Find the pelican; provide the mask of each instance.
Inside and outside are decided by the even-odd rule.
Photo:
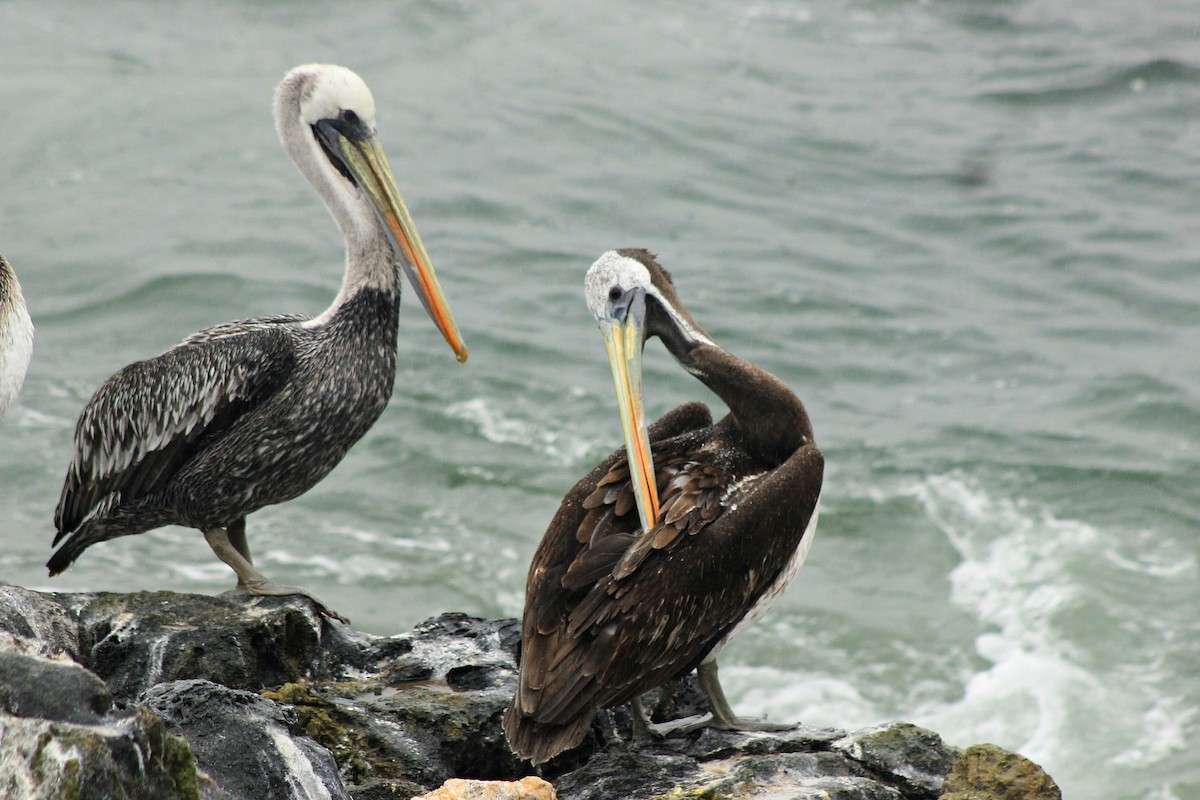
[[[461,363],[468,353],[424,248],[400,194],[376,133],[375,102],[363,79],[344,67],[306,64],[289,72],[274,93],[274,115],[278,137],[295,166],[315,189],[345,237],[346,257],[342,286],[329,308],[314,318],[290,315],[246,319],[201,330],[159,356],[127,365],[103,383],[81,413],[75,432],[75,455],[67,473],[55,517],[58,549],[47,563],[51,576],[61,573],[91,544],[172,524],[200,529],[215,554],[236,572],[239,590],[255,595],[300,595],[312,599],[321,613],[342,619],[306,590],[272,583],[254,567],[245,534],[245,516],[259,508],[293,499],[309,490],[332,470],[381,415],[394,388],[401,269]]]
[[[568,492],[535,553],[528,575],[518,687],[504,718],[504,729],[514,753],[537,764],[581,743],[598,709],[632,702],[636,726],[646,726],[638,695],[696,669],[712,713],[648,727],[660,735],[708,726],[740,730],[777,730],[791,726],[735,716],[719,684],[716,657],[734,636],[761,617],[797,573],[814,539],[824,464],[804,405],[780,379],[720,348],[684,308],[668,274],[645,249],[609,251],[593,264],[586,277],[587,303],[603,334],[616,386],[625,446],[604,460]],[[726,402],[730,412],[717,423],[701,402],[683,404],[647,428],[642,414],[641,359],[646,338],[657,335],[673,358]]]
[[[21,389],[32,352],[34,329],[24,301],[20,285],[14,272],[5,258],[0,255],[0,418],[2,418]]]

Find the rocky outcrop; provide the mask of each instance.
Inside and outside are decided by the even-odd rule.
[[[58,798],[68,800],[79,798],[122,797],[131,800],[158,800],[162,798],[192,798],[224,796],[216,793],[201,794],[196,764],[186,739],[168,733],[162,720],[149,710],[143,709],[114,717],[101,724],[82,724],[0,714],[0,796],[8,798]]]
[[[944,781],[940,800],[1060,800],[1061,793],[1056,783],[1036,764],[1020,755],[987,743],[966,748]]]
[[[679,798],[837,798],[841,800],[924,800],[1026,796],[994,793],[1009,785],[1054,787],[1037,766],[999,748],[956,750],[931,732],[901,722],[857,732],[801,727],[781,733],[700,732],[664,740],[632,741],[627,711],[602,712],[582,746],[535,770],[510,754],[499,723],[514,687],[519,628],[515,620],[485,620],[445,613],[397,637],[371,637],[320,617],[308,602],[297,598],[210,597],[165,593],[55,595],[0,584],[0,796],[31,798],[328,798],[332,800],[432,797],[559,797],[565,800]],[[658,712],[676,716],[700,710],[701,699],[691,684],[654,699]]]

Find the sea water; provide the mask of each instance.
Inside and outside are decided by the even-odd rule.
[[[364,629],[387,635],[447,609],[489,616],[520,614],[527,562],[564,493],[621,439],[602,343],[581,297],[585,268],[606,249],[637,245],[658,252],[691,312],[724,347],[778,374],[805,400],[828,463],[820,527],[808,564],[772,613],[722,654],[722,674],[738,712],[845,728],[901,718],[932,727],[958,746],[989,740],[1042,762],[1072,799],[1200,799],[1200,12],[1192,0],[1072,3],[1033,0],[589,3],[389,2],[351,4],[230,2],[203,4],[9,2],[0,6],[0,250],[18,270],[38,332],[25,393],[0,425],[0,579],[43,590],[224,592],[234,581],[197,532],[175,527],[94,546],[62,577],[44,575],[77,413],[101,381],[125,363],[157,353],[203,326],[259,314],[321,312],[336,293],[344,254],[334,224],[278,148],[269,111],[273,85],[294,64],[327,60],[355,68],[375,92],[380,136],[472,353],[460,367],[409,291],[402,306],[396,392],[384,416],[332,475],[301,499],[252,514],[247,527],[257,563],[275,580],[306,585]],[[720,403],[651,341],[646,351],[646,403],[653,417],[690,398]]]

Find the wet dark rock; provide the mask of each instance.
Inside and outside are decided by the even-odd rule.
[[[73,658],[77,658],[78,616],[68,605],[68,598],[77,598],[81,595],[63,596],[36,592],[20,587],[0,583],[0,649],[34,653],[47,656],[65,652]]]
[[[311,603],[294,598],[214,597],[157,592],[122,594],[44,594],[0,583],[0,637],[7,633],[13,649],[45,655],[65,654],[101,677],[117,700],[128,700],[159,682],[203,677],[230,687],[255,690],[308,676],[367,666],[371,658],[368,636],[326,622],[316,614]]]
[[[701,789],[714,797],[754,797],[766,794],[772,787],[787,786],[789,800],[824,800],[829,797],[844,800],[901,800],[904,796],[899,791],[858,769],[841,756],[829,752],[776,754],[750,757],[734,761],[727,774],[705,784]]]
[[[342,679],[288,684],[264,695],[294,707],[304,731],[335,754],[348,790],[357,798],[380,796],[387,787],[408,787],[415,783],[422,793],[455,776],[504,781],[519,778],[531,771],[511,754],[499,724],[515,682],[515,669],[505,636],[516,624],[512,620],[488,621],[449,613],[419,625],[410,634],[373,641],[371,653],[392,653],[392,662],[379,658],[372,671],[349,675]]]
[[[839,730],[799,727],[793,731],[749,733],[705,731],[689,736],[627,745],[625,753],[601,752],[554,781],[561,797],[570,800],[597,800],[608,797],[650,798],[665,796],[711,800],[746,800],[781,797],[791,800],[904,800],[924,796],[901,789],[902,779],[892,771],[870,768],[835,748],[833,743],[855,736]],[[926,731],[909,725],[913,733]]]
[[[341,782],[333,755],[304,733],[293,710],[254,693],[225,687],[205,680],[193,679],[158,684],[142,695],[140,701],[166,721],[188,741],[197,760],[213,780],[232,798],[328,797],[332,800],[350,800]]]
[[[93,673],[65,657],[53,658],[11,651],[0,653],[0,710],[15,716],[81,724],[96,724],[113,708],[113,699],[105,683]]]
[[[347,797],[331,755],[295,726],[295,712],[242,689],[258,690],[287,681],[365,667],[371,658],[368,636],[326,624],[307,601],[285,598],[210,597],[164,593],[48,595],[0,584],[0,726],[0,796],[72,797],[72,785],[87,786],[87,797],[238,798],[327,796]],[[289,756],[275,772],[237,761],[217,747],[202,721],[227,710],[224,729],[239,732],[244,753],[270,745]],[[307,790],[319,783],[324,788],[314,796]],[[203,712],[185,713],[198,702]],[[180,791],[164,789],[167,780]]]
[[[320,657],[322,621],[308,605],[280,603],[278,599],[252,604],[236,599],[155,592],[124,595],[99,595],[80,610],[79,646],[89,668],[103,679],[117,698],[131,698],[159,683],[202,677],[232,688],[258,690],[312,673]]]
[[[476,689],[485,689],[495,686],[503,680],[505,668],[494,665],[468,665],[447,670],[446,681],[449,687],[455,691],[462,691]]]
[[[183,738],[169,733],[161,720],[150,711],[144,709],[98,724],[78,724],[0,714],[0,796],[30,800],[73,800],[77,798],[120,797],[129,800],[196,800],[221,796],[210,791],[203,793],[190,747]]]
[[[356,800],[411,798],[457,778],[513,782],[536,772],[552,782],[562,800],[648,800],[652,798],[902,800],[961,800],[979,787],[1034,786],[1010,752],[971,749],[961,754],[930,731],[903,723],[850,732],[801,726],[784,732],[742,733],[708,730],[661,740],[631,740],[630,712],[623,708],[600,712],[584,744],[535,770],[510,754],[500,723],[515,684],[519,629],[517,620],[483,620],[460,614],[442,614],[397,637],[372,637],[323,618],[302,598],[207,597],[166,593],[55,595],[0,584],[0,796],[68,797],[86,779],[90,796],[177,798],[352,798]],[[649,695],[645,703],[659,721],[707,710],[693,677]]]
[[[958,749],[947,746],[937,734],[908,723],[897,722],[854,732],[834,742],[833,747],[874,771],[891,776],[906,792],[905,796],[936,799],[941,789],[943,780],[961,753]]]
[[[846,731],[798,725],[787,731],[750,733],[705,729],[685,737],[674,737],[656,742],[656,747],[661,750],[669,750],[705,761],[712,761],[742,756],[747,756],[804,752],[822,752],[831,750],[833,742],[846,736]]]
[[[693,759],[681,755],[629,751],[594,754],[583,766],[552,781],[561,798],[573,800],[605,800],[609,798],[651,798],[669,794],[678,787],[699,781],[699,767]]]

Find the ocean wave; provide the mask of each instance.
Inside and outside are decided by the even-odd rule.
[[[1072,789],[1091,796],[1133,796],[1095,791],[1102,786],[1166,786],[1142,779],[1151,771],[1178,774],[1177,766],[1195,746],[1198,727],[1195,642],[1200,626],[1194,615],[1198,567],[1192,528],[1143,516],[1125,523],[1106,515],[1099,522],[1061,512],[1070,506],[1022,496],[1031,476],[1027,471],[955,469],[923,475],[902,471],[885,474],[844,465],[828,474],[831,493],[823,515],[827,533],[842,520],[885,518],[901,533],[928,526],[941,535],[959,559],[949,568],[947,601],[973,622],[940,643],[918,638],[916,655],[907,654],[903,634],[890,650],[873,641],[852,640],[832,655],[810,621],[770,635],[788,643],[791,681],[758,667],[728,668],[736,704],[747,712],[769,711],[787,718],[801,713],[805,722],[843,727],[902,718],[930,727],[958,746],[986,740],[1020,752],[1044,765],[1070,796]],[[946,663],[929,661],[935,651],[946,655]],[[1148,604],[1158,611],[1147,618]]]
[[[1104,100],[1114,95],[1130,92],[1139,92],[1154,86],[1170,84],[1200,84],[1200,67],[1176,59],[1158,58],[1116,70],[1109,70],[1097,76],[1082,78],[1070,84],[984,92],[981,99],[1008,105],[1031,106],[1060,106],[1073,103]]]
[[[1125,749],[1112,759],[1115,764],[1125,767],[1144,767],[1158,763],[1174,753],[1184,751],[1188,746],[1188,732],[1194,728],[1200,713],[1200,709],[1178,697],[1161,697],[1141,715],[1138,728],[1140,735]]]
[[[1058,519],[1047,510],[1035,508],[1009,498],[995,499],[975,482],[959,475],[930,476],[911,490],[914,496],[964,560],[951,574],[952,602],[975,613],[982,621],[998,627],[1010,652],[1018,647],[1044,648],[1055,639],[1049,623],[1054,612],[1070,603],[1080,587],[1065,567],[1074,560],[1095,553],[1098,534],[1094,527],[1078,521]]]
[[[478,427],[480,434],[489,441],[499,444],[513,444],[532,450],[548,457],[563,465],[573,465],[578,463],[598,444],[581,437],[563,432],[552,424],[542,424],[532,418],[521,418],[507,413],[497,408],[485,398],[479,397],[452,404],[445,410],[448,416],[468,422]]]
[[[987,665],[966,678],[960,699],[918,706],[915,719],[961,741],[993,741],[1022,752],[1069,780],[1109,761],[1139,766],[1158,761],[1187,746],[1192,704],[1167,653],[1173,649],[1166,639],[1151,649],[1158,632],[1144,625],[1132,647],[1111,646],[1111,640],[1137,620],[1122,608],[1122,589],[1108,579],[1112,568],[1186,580],[1189,567],[1163,564],[1152,551],[1135,561],[1118,557],[1115,542],[1126,535],[1079,520],[1064,519],[1038,504],[995,494],[975,479],[956,472],[926,477],[899,491],[913,497],[963,559],[950,575],[952,602],[976,618],[984,628],[973,644]],[[1106,626],[1112,626],[1113,636],[1097,635]],[[1179,552],[1167,542],[1163,551]]]

